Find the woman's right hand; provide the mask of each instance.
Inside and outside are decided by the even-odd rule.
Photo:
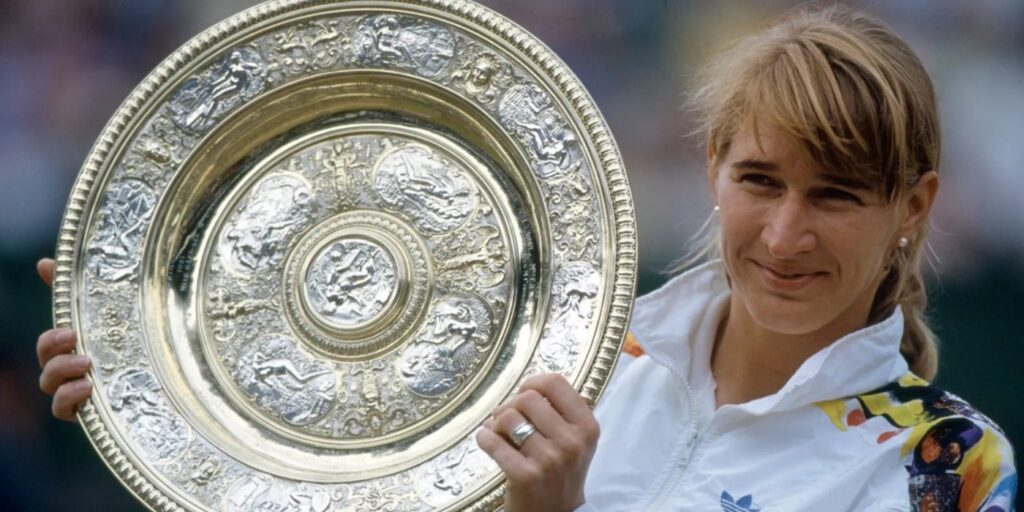
[[[67,421],[76,421],[76,408],[91,395],[92,385],[85,377],[91,365],[89,357],[72,354],[76,341],[75,332],[66,328],[54,328],[46,331],[39,336],[37,344],[37,355],[42,372],[39,383],[41,391],[53,396],[52,412],[55,417]],[[37,271],[44,282],[52,287],[55,261],[51,259],[41,259],[37,265]]]

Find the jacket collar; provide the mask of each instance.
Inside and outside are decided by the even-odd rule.
[[[630,329],[647,354],[667,367],[691,387],[704,378],[710,378],[710,356],[718,326],[728,307],[730,292],[721,261],[716,260],[697,267],[674,278],[657,290],[638,299]],[[796,408],[816,402],[860,394],[882,386],[896,379],[909,370],[899,351],[903,330],[903,317],[899,307],[885,320],[844,336],[808,358],[777,393],[735,406],[756,415]]]

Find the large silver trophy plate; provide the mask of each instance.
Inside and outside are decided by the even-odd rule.
[[[617,357],[633,299],[636,253],[633,207],[619,154],[602,118],[572,72],[535,38],[491,10],[458,0],[276,1],[245,11],[200,34],[164,61],[129,97],[102,133],[75,183],[58,241],[54,304],[56,324],[80,331],[80,351],[93,359],[94,396],[79,411],[81,424],[98,452],[125,486],[152,510],[404,511],[496,509],[502,498],[502,472],[475,444],[475,432],[493,409],[514,395],[523,380],[542,373],[561,373],[592,403],[599,397]]]

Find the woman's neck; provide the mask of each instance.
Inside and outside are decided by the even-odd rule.
[[[754,320],[740,300],[733,293],[727,315],[720,323],[711,357],[711,369],[716,381],[716,406],[744,403],[778,392],[808,358],[844,335],[863,326],[866,319],[850,325],[842,325],[847,322],[834,322],[819,329],[805,334],[783,334],[766,329]]]

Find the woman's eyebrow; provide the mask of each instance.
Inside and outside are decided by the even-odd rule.
[[[820,179],[830,184],[856,190],[870,190],[873,188],[869,184],[861,180],[856,180],[842,175],[829,173],[821,173]],[[737,161],[731,164],[732,168],[740,170],[753,170],[765,172],[777,172],[780,168],[775,162],[751,158]]]
[[[831,184],[847,188],[858,190],[871,190],[872,188],[870,185],[863,181],[853,179],[839,175],[833,174],[823,174],[821,178],[824,181]]]
[[[778,170],[778,165],[774,162],[755,159],[743,159],[732,164],[731,167],[735,169],[746,169],[773,172]]]

